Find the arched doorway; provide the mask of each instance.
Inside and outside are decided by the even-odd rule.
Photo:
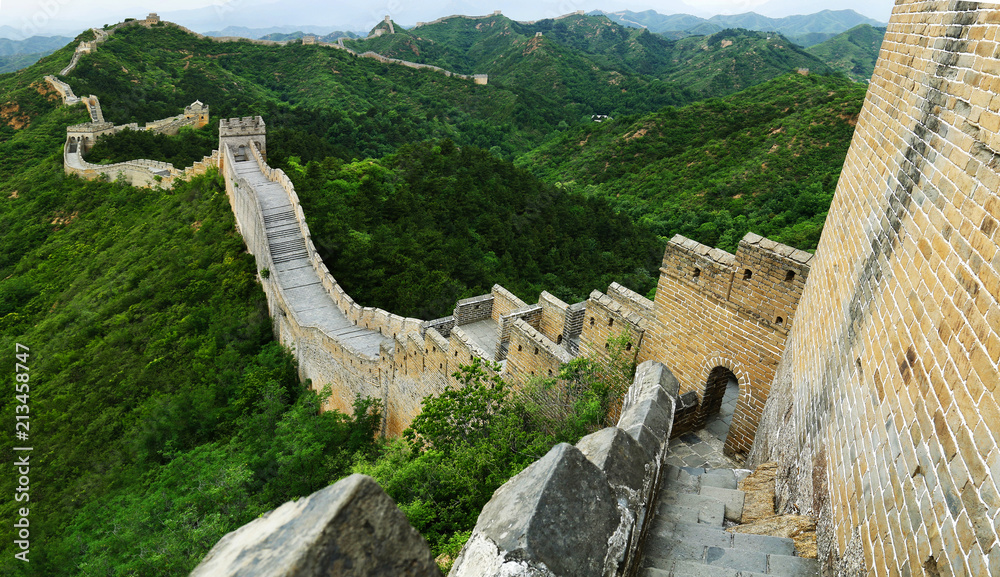
[[[721,366],[716,366],[708,375],[705,391],[702,401],[705,429],[713,436],[719,439],[722,443],[726,443],[739,397],[740,383],[735,374],[728,368]]]

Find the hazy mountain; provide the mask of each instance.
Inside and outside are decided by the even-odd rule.
[[[860,24],[879,26],[884,24],[851,10],[827,10],[807,15],[797,15],[780,18],[772,18],[753,12],[734,15],[717,15],[707,19],[685,14],[676,14],[664,15],[651,10],[643,12],[625,11],[603,13],[610,19],[628,27],[644,27],[653,32],[665,34],[683,32],[690,34],[712,34],[728,28],[739,28],[769,32],[778,32],[790,38],[804,38],[810,34],[838,34]],[[814,42],[827,39],[813,37]]]
[[[22,55],[27,54],[41,53],[48,54],[72,41],[70,37],[55,36],[51,37],[34,36],[24,40],[14,40],[0,36],[0,56]]]
[[[228,26],[221,30],[204,32],[206,36],[221,37],[237,37],[255,39],[284,40],[301,37],[307,34],[321,36],[346,36],[353,37],[365,35],[354,32],[344,32],[329,26],[296,26],[288,25],[286,26],[275,26],[264,28],[252,28],[241,26]]]

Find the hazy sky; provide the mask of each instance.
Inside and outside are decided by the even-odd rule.
[[[16,36],[75,34],[89,27],[117,22],[127,17],[141,17],[150,12],[157,12],[171,20],[200,31],[219,30],[231,24],[257,27],[309,24],[340,27],[347,30],[367,30],[385,14],[404,25],[453,14],[486,14],[498,9],[508,16],[520,20],[543,19],[579,10],[655,10],[663,14],[688,13],[704,17],[716,14],[730,14],[754,11],[772,17],[812,13],[825,9],[852,9],[883,22],[888,20],[894,0],[687,0],[609,0],[386,0],[364,1],[330,0],[318,3],[313,0],[284,0],[280,4],[275,0],[90,0],[0,0],[0,36]]]

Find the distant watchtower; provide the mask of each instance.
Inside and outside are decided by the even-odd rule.
[[[200,128],[206,126],[209,121],[209,106],[197,100],[195,102],[185,108],[184,117],[188,119],[196,119],[194,126],[196,128]]]
[[[155,13],[149,13],[148,15],[142,22],[144,25],[149,26],[161,23],[160,17]]]
[[[221,119],[219,129],[219,148],[222,152],[226,146],[231,147],[236,162],[251,160],[250,146],[255,143],[266,160],[266,126],[261,116],[228,119]]]

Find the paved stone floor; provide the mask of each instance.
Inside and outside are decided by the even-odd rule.
[[[731,459],[723,454],[723,448],[738,398],[739,388],[736,381],[729,381],[720,413],[701,430],[686,433],[670,441],[666,462],[671,465],[712,469],[723,468],[743,468],[743,463]]]
[[[482,349],[487,354],[489,359],[494,359],[497,343],[499,339],[499,331],[498,324],[491,319],[486,319],[467,324],[461,325],[461,329],[470,337],[472,341]]]

